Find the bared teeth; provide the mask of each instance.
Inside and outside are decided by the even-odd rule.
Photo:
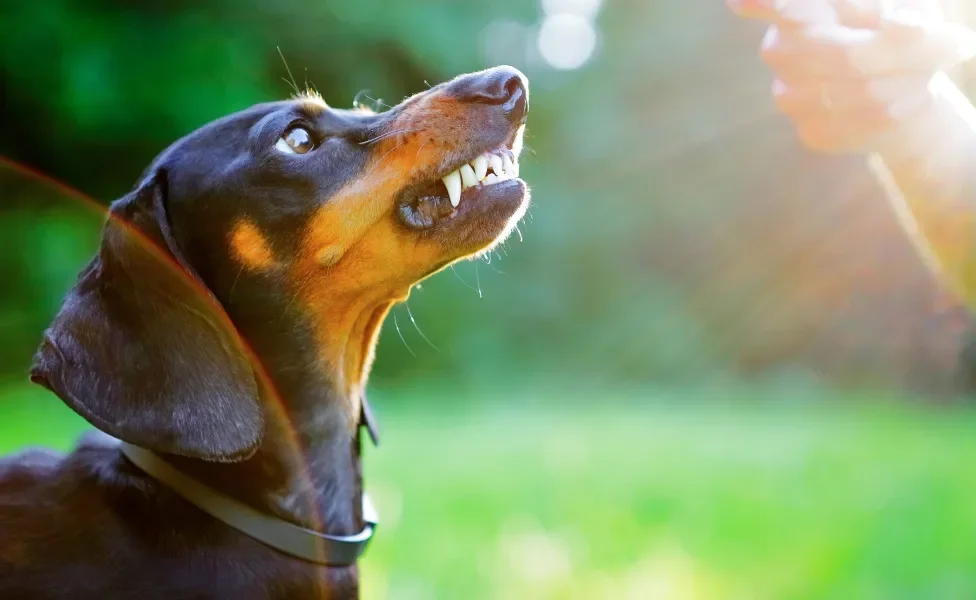
[[[484,180],[488,169],[489,160],[487,155],[484,154],[477,157],[472,163],[475,176],[478,181]]]
[[[442,179],[447,189],[450,200],[453,207],[457,207],[459,205],[462,189],[461,177],[459,171],[455,170]]]
[[[507,148],[501,151],[483,154],[442,178],[453,207],[458,207],[463,190],[473,187],[490,185],[518,177],[519,171],[519,165],[512,152]],[[489,173],[489,167],[493,172]]]
[[[496,154],[491,154],[489,157],[489,162],[491,167],[493,171],[496,175],[502,175],[504,171],[503,162],[501,157]]]
[[[478,183],[475,172],[471,165],[466,164],[461,166],[459,170],[462,183],[462,188],[475,187]]]

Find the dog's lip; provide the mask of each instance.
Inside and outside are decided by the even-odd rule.
[[[451,207],[448,213],[435,219],[435,223],[441,221],[449,221],[462,217],[469,212],[484,208],[483,204],[524,198],[527,186],[525,182],[519,178],[511,178],[489,185],[473,186],[462,191],[462,199],[458,206]],[[450,207],[450,202],[446,195],[437,198],[442,207],[446,203]]]

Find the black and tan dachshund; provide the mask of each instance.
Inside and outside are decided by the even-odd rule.
[[[49,389],[99,430],[85,436],[67,456],[33,450],[0,461],[0,599],[233,599],[358,598],[359,586],[356,564],[327,564],[296,557],[245,534],[188,500],[187,494],[160,480],[123,452],[127,445],[149,451],[181,476],[280,523],[337,536],[353,536],[364,529],[358,428],[363,394],[381,324],[393,304],[406,298],[412,285],[452,263],[490,249],[512,230],[530,202],[517,165],[528,106],[528,80],[509,66],[458,77],[412,97],[386,112],[332,109],[312,93],[287,101],[258,105],[206,125],[173,144],[150,165],[130,194],[112,203],[99,250],[68,295],[36,353],[30,379]]]

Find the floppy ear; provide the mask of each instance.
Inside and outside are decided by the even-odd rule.
[[[160,452],[222,462],[241,460],[254,453],[265,429],[256,381],[244,345],[223,309],[187,262],[173,240],[166,208],[164,177],[160,172],[111,206],[98,255],[86,266],[36,352],[30,379],[50,389],[79,414],[101,430],[127,442]]]

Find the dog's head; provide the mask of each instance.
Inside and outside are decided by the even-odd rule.
[[[35,358],[32,379],[48,387],[93,424],[116,437],[157,451],[211,460],[239,460],[257,449],[264,429],[264,412],[248,344],[269,355],[287,346],[286,338],[302,338],[315,362],[346,395],[355,391],[368,369],[377,332],[390,303],[405,297],[414,283],[454,262],[490,248],[512,230],[528,204],[527,188],[518,175],[518,158],[528,105],[528,83],[514,68],[502,67],[462,76],[412,97],[384,113],[332,109],[314,95],[257,106],[206,125],[172,145],[153,162],[134,191],[112,204],[99,255],[87,267],[48,331]]]

